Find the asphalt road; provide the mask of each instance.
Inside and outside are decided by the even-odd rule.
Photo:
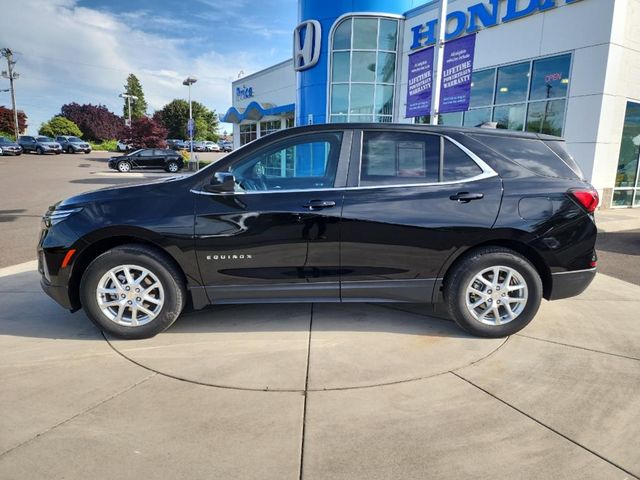
[[[110,186],[150,181],[170,174],[160,171],[144,171],[144,178],[139,170],[131,174],[121,174],[108,168],[107,163],[108,157],[115,154],[104,152],[93,152],[89,154],[76,154],[44,155],[24,154],[18,157],[0,156],[0,268],[25,262],[35,260],[41,217],[49,205],[76,194]],[[214,160],[220,158],[225,154],[211,153],[199,153],[199,160]]]

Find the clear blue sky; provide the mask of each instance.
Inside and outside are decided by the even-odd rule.
[[[248,74],[290,57],[292,32],[297,19],[297,0],[235,0],[231,2],[204,0],[11,0],[5,0],[2,11],[2,28],[0,32],[0,48],[9,46],[17,55],[16,71],[22,76],[16,83],[18,107],[27,113],[31,133],[35,132],[42,122],[59,112],[61,104],[71,102],[104,104],[118,114],[122,114],[122,104],[118,96],[129,73],[135,73],[142,83],[151,113],[174,98],[186,98],[186,88],[180,83],[189,73],[200,79],[193,89],[193,98],[222,113],[231,105],[231,82],[241,71]],[[11,106],[8,93],[0,93],[0,105]],[[0,88],[7,88],[8,81],[0,78]]]

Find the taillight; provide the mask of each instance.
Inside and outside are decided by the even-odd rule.
[[[593,213],[597,207],[599,203],[599,197],[598,192],[594,189],[587,189],[583,190],[579,189],[580,190],[571,190],[570,193],[578,202],[588,213]]]

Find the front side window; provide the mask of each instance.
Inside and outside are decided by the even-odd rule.
[[[331,40],[331,91],[329,105],[330,122],[392,122],[396,71],[398,31],[398,20],[389,18],[369,17],[356,17],[343,19],[334,30]]]
[[[279,142],[233,164],[228,170],[234,175],[239,191],[275,191],[288,190],[330,188],[334,186],[342,139],[342,132],[331,132],[299,136]]]

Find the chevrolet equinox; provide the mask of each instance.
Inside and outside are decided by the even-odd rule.
[[[38,254],[43,289],[65,308],[75,311],[81,308],[100,329],[123,338],[147,338],[167,329],[186,307],[197,310],[211,304],[296,302],[409,302],[444,303],[451,316],[466,332],[485,337],[502,337],[521,330],[534,318],[542,299],[555,300],[580,294],[591,282],[596,272],[594,211],[599,197],[568,153],[561,138],[500,130],[379,124],[328,124],[285,129],[254,141],[195,174],[168,178],[143,185],[116,187],[78,195],[51,206],[44,216]]]

